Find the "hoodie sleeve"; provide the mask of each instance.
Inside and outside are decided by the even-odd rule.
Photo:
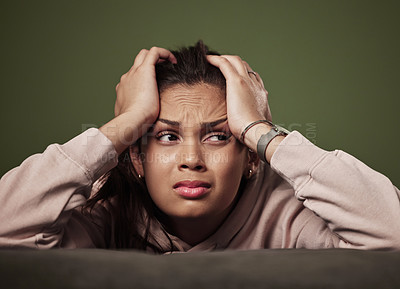
[[[64,144],[51,144],[42,154],[36,154],[26,159],[20,166],[13,169],[4,175],[0,181],[0,247],[28,247],[33,248],[70,247],[74,244],[83,244],[90,246],[102,245],[104,241],[99,239],[101,235],[97,226],[78,213],[75,209],[83,205],[90,195],[93,183],[102,175],[117,165],[117,154],[110,140],[97,129],[91,128]]]
[[[345,152],[338,150],[330,152],[320,149],[305,138],[299,132],[294,131],[285,138],[274,153],[271,162],[271,167],[287,181],[293,187],[296,197],[317,216],[323,219],[327,225],[327,230],[330,230],[339,237],[338,247],[360,249],[400,249],[400,212],[399,191],[387,177],[373,170],[363,163]],[[328,237],[333,235],[321,231],[319,227],[314,229],[307,228],[306,232],[314,232],[314,234],[303,234],[300,238],[309,238],[308,242],[313,239],[317,242],[322,243],[319,239]],[[314,226],[311,222],[308,226]]]

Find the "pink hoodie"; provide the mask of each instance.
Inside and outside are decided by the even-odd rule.
[[[364,249],[400,249],[400,212],[399,191],[388,179],[345,152],[338,150],[330,152],[319,149],[295,130],[287,136],[273,155],[270,166],[263,163],[252,177],[235,208],[216,232],[195,246],[191,246],[174,236],[170,235],[176,251],[205,251],[219,249],[307,248],[329,248],[334,247]],[[117,164],[117,155],[112,144],[99,130],[91,128],[63,145],[54,144],[49,146],[44,153],[31,156],[18,167],[5,174],[0,181],[0,247],[27,247],[44,249],[53,247],[74,248],[94,247],[113,248],[113,216],[106,207],[99,205],[95,208],[94,221],[102,226],[95,225],[91,219],[81,214],[79,209],[91,194],[98,189],[96,180]],[[169,242],[156,223],[151,225],[152,230],[159,244],[168,252]]]

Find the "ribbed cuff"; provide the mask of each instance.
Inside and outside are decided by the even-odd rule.
[[[118,162],[118,155],[111,141],[99,130],[95,128],[90,128],[74,138],[59,147],[68,157],[84,170],[86,175],[91,181],[95,181],[102,175],[116,166]]]

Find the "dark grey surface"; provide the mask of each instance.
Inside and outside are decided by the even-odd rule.
[[[206,253],[192,253],[157,256],[131,251],[91,250],[81,249],[77,250],[54,250],[44,251],[22,250],[0,250],[0,288],[174,288],[320,288],[400,288],[400,252],[388,252],[341,250],[273,250],[251,251],[230,251]]]

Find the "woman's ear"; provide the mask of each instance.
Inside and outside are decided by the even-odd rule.
[[[132,163],[137,173],[142,177],[144,177],[144,172],[141,154],[140,155],[139,145],[137,144],[135,144],[130,146],[129,153]]]
[[[255,173],[258,168],[260,161],[259,157],[258,157],[257,153],[249,149],[248,152],[248,168],[247,166],[248,172],[248,178],[249,178]]]

